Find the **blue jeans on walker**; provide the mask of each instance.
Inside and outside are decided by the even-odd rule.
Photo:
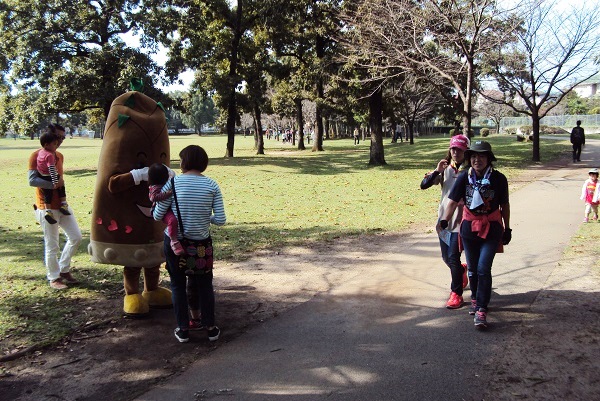
[[[481,308],[487,309],[491,297],[492,283],[492,276],[491,271],[494,258],[497,251],[500,239],[498,235],[493,234],[491,228],[487,239],[483,239],[475,236],[462,239],[463,246],[469,271],[468,273],[470,282],[471,293],[471,298],[476,300],[478,309]]]
[[[189,294],[195,298],[197,297],[197,302],[190,302],[192,307],[197,308],[198,303],[201,311],[202,324],[208,327],[215,326],[215,319],[214,310],[215,304],[213,284],[213,275],[212,271],[206,274],[198,275],[186,276],[183,270],[179,268],[178,261],[179,257],[175,255],[171,247],[171,239],[165,234],[164,241],[164,251],[166,259],[166,266],[170,276],[171,283],[172,299],[178,327],[185,330],[189,328],[188,293],[188,286],[190,289]]]
[[[458,238],[459,234],[456,232],[452,232],[450,238],[449,245],[440,239],[440,247],[442,255],[442,259],[451,270],[451,276],[452,280],[451,285],[451,291],[462,296],[463,292],[463,268],[460,259],[461,255],[458,244]]]

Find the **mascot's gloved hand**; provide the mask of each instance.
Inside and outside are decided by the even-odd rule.
[[[135,185],[139,185],[141,181],[148,181],[148,167],[145,167],[141,169],[135,169],[131,170],[131,174],[132,174],[135,184]]]

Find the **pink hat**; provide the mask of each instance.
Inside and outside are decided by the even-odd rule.
[[[452,137],[450,141],[449,148],[458,148],[464,151],[466,151],[469,147],[469,140],[466,136],[462,135],[456,135]]]

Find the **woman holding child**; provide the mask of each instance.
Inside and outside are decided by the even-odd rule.
[[[213,277],[212,264],[212,240],[210,234],[210,224],[223,225],[226,219],[221,191],[217,183],[203,174],[208,164],[208,157],[204,149],[196,145],[189,145],[180,152],[182,174],[168,181],[162,188],[162,192],[173,191],[173,196],[165,200],[157,202],[153,214],[154,220],[161,220],[170,209],[178,219],[180,228],[177,233],[177,238],[184,248],[187,254],[179,256],[174,253],[171,244],[171,238],[165,233],[164,250],[166,258],[166,266],[170,276],[173,302],[178,327],[174,330],[175,336],[179,342],[189,342],[189,330],[207,329],[209,341],[215,341],[219,338],[220,330],[215,324]],[[190,267],[190,260],[194,261]]]

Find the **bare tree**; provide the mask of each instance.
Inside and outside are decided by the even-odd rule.
[[[504,103],[505,98],[503,93],[496,90],[487,90],[482,92],[483,99],[477,105],[477,111],[481,117],[485,117],[493,121],[496,127],[496,132],[499,134],[501,118],[515,114],[511,107]]]
[[[407,71],[427,81],[454,106],[463,119],[463,125],[466,133],[470,133],[473,97],[479,72],[477,66],[483,54],[492,50],[511,40],[517,21],[512,10],[498,9],[496,0],[425,0],[418,2],[410,0],[363,0],[356,6],[349,8],[344,19],[351,28],[350,34],[356,36],[352,50],[363,61],[363,66],[379,73],[379,78],[387,78],[399,71]],[[453,93],[446,90],[449,85],[453,88]]]
[[[556,2],[543,2],[530,8],[521,30],[517,32],[518,42],[514,45],[500,48],[488,62],[491,66],[491,74],[497,81],[499,87],[507,97],[505,102],[516,112],[532,117],[533,137],[533,161],[540,161],[540,145],[539,140],[540,120],[580,83],[588,79],[598,71],[597,62],[600,39],[598,32],[598,25],[600,21],[600,9],[593,5],[577,8],[573,7],[568,10],[559,9]]]
[[[390,96],[395,102],[394,106],[398,113],[398,115],[408,130],[410,144],[414,144],[414,127],[417,120],[429,117],[435,109],[443,100],[440,94],[433,88],[425,82],[420,82],[414,75],[407,75],[396,85],[392,85]]]

